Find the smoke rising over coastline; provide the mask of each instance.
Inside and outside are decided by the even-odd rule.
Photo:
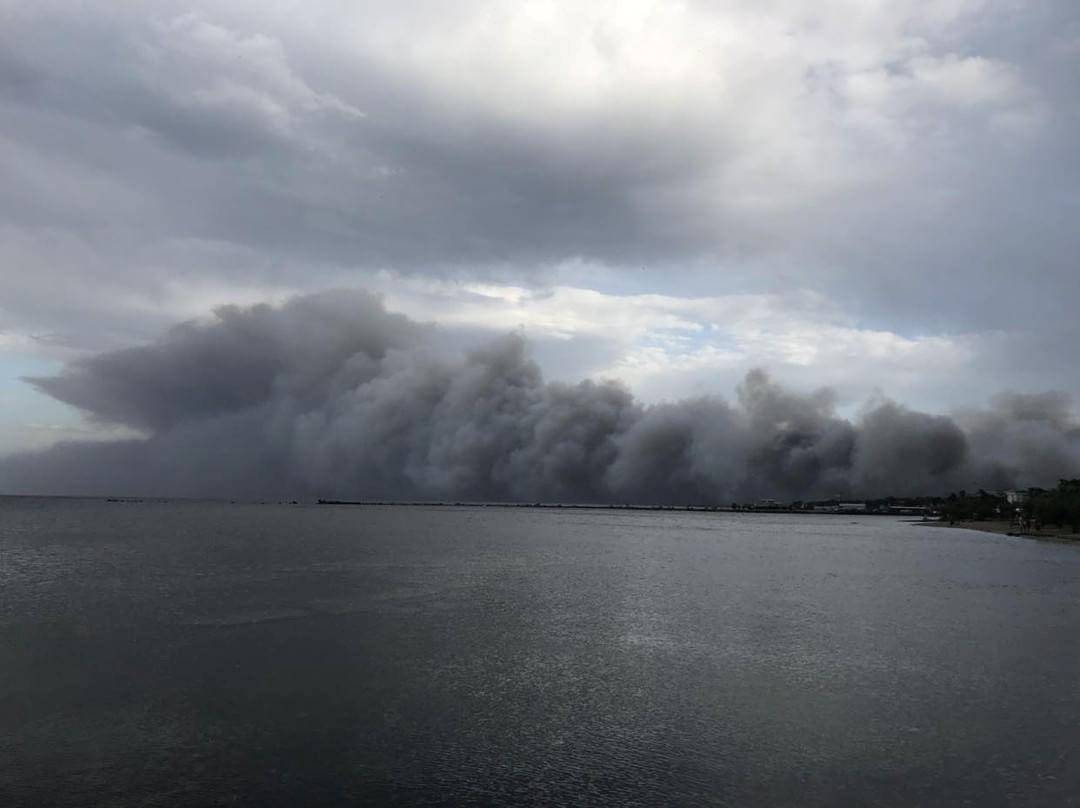
[[[443,331],[387,311],[378,298],[362,292],[336,292],[295,298],[280,307],[220,308],[211,323],[181,325],[150,345],[105,353],[73,363],[57,376],[29,380],[41,391],[84,410],[92,418],[137,429],[148,437],[107,443],[65,443],[48,450],[0,459],[0,489],[5,492],[207,496],[378,498],[723,504],[766,496],[782,499],[943,493],[953,489],[1045,484],[1080,473],[1080,428],[1065,393],[1002,394],[987,409],[943,416],[917,412],[889,400],[870,401],[853,421],[837,416],[829,390],[804,395],[784,389],[760,370],[747,374],[733,402],[710,396],[645,407],[618,383],[587,381],[572,385],[545,382],[520,336],[504,336],[463,355],[444,347]]]

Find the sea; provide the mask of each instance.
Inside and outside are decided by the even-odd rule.
[[[907,805],[1080,806],[1080,547],[938,527],[889,517],[589,509],[261,504],[0,497],[0,806],[660,805],[877,806]]]

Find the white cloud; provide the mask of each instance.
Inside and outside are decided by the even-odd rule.
[[[179,103],[192,102],[219,110],[233,108],[263,118],[266,126],[287,132],[298,113],[331,112],[350,118],[363,118],[363,112],[332,94],[316,91],[293,70],[280,40],[262,33],[241,33],[212,22],[203,14],[187,13],[157,24],[158,38],[154,44],[143,46],[145,80],[171,93]]]
[[[416,318],[457,326],[499,332],[520,329],[533,340],[585,340],[606,342],[610,350],[598,353],[598,364],[581,369],[580,375],[622,379],[647,400],[675,398],[694,393],[728,393],[736,380],[750,368],[763,365],[784,379],[792,379],[812,387],[827,383],[838,387],[844,400],[855,400],[878,388],[924,396],[928,391],[961,371],[977,352],[977,335],[935,334],[906,335],[859,325],[827,297],[808,291],[687,298],[652,294],[609,295],[592,289],[558,286],[541,291],[493,285],[469,286],[383,276],[381,283],[389,305]],[[560,376],[558,367],[547,367],[548,374]]]

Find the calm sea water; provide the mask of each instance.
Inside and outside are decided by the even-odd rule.
[[[200,805],[471,804],[1080,805],[1080,548],[870,518],[643,512],[145,503],[0,498],[0,802],[4,805]]]

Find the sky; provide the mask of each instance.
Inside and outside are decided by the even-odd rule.
[[[934,414],[988,407],[1000,394],[1049,394],[1075,415],[1080,337],[1080,10],[1072,0],[729,0],[725,2],[243,2],[0,2],[0,455],[47,447],[59,440],[118,440],[145,432],[24,379],[61,375],[81,361],[157,341],[180,322],[212,323],[219,305],[281,304],[332,290],[372,292],[386,309],[441,328],[441,342],[466,346],[516,333],[549,381],[618,380],[646,407],[709,394],[731,399],[755,368],[799,395],[828,387],[835,412],[852,418],[883,397]]]

